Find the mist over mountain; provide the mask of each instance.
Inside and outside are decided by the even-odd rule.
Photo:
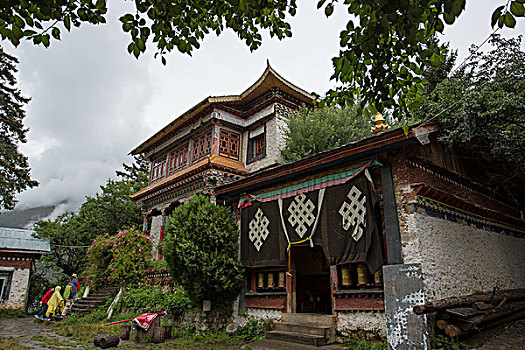
[[[0,227],[5,227],[25,229],[32,229],[35,223],[40,220],[53,219],[65,212],[67,207],[67,202],[63,202],[56,205],[47,205],[20,209],[16,208],[13,210],[0,212]]]

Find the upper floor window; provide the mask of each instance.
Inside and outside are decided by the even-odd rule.
[[[249,133],[248,145],[247,158],[247,164],[261,159],[266,156],[266,139],[265,126],[262,126],[254,130]]]
[[[166,166],[165,168],[166,163],[166,159],[164,158],[160,158],[153,162],[152,168],[151,170],[150,181],[152,182],[157,180],[165,176]]]
[[[265,139],[264,134],[261,134],[254,139],[254,143],[255,155],[256,157],[263,156],[265,153]]]
[[[220,133],[219,150],[219,155],[238,160],[239,158],[240,138],[240,134],[238,133],[222,129],[221,129]]]
[[[193,140],[193,162],[194,162],[202,158],[210,155],[211,153],[211,131],[207,133],[206,133],[199,137]]]
[[[169,172],[170,174],[174,172],[187,166],[188,156],[188,145],[187,145],[180,147],[172,152],[170,155],[169,164]]]

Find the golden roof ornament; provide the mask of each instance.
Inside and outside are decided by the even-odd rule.
[[[377,112],[374,118],[374,123],[375,125],[371,128],[371,132],[374,134],[379,134],[388,130],[391,127],[387,124],[385,124],[385,120],[381,113]]]

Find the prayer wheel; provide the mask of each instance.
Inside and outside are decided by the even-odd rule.
[[[271,289],[275,288],[275,286],[274,273],[268,273],[267,276],[267,288]]]
[[[381,285],[383,281],[382,272],[380,268],[379,270],[374,273],[374,283],[377,285]]]
[[[367,284],[368,282],[368,280],[367,267],[363,265],[358,265],[357,268],[358,285],[363,286]]]
[[[351,286],[352,282],[351,277],[351,268],[348,266],[344,266],[346,267],[342,267],[341,271],[342,281],[342,285],[345,286]]]
[[[278,288],[285,288],[285,272],[279,272],[278,277]]]
[[[260,289],[264,288],[264,273],[258,273],[257,276],[257,288],[262,288]]]

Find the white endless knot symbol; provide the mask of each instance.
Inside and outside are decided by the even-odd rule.
[[[350,200],[350,205],[345,201],[341,207],[339,212],[342,217],[342,225],[345,231],[351,227],[353,228],[352,233],[352,237],[356,242],[360,239],[363,233],[364,228],[366,225],[366,196],[362,195],[362,192],[354,185],[349,192],[347,196]]]
[[[290,215],[288,219],[289,223],[294,227],[296,232],[302,239],[308,229],[308,225],[310,227],[315,220],[315,216],[313,213],[315,209],[315,206],[311,200],[307,198],[303,193],[299,195],[295,196],[294,200],[288,208]]]
[[[249,224],[249,238],[253,243],[256,250],[260,251],[261,248],[269,233],[268,229],[269,221],[260,208],[256,212],[254,219],[251,220]]]

